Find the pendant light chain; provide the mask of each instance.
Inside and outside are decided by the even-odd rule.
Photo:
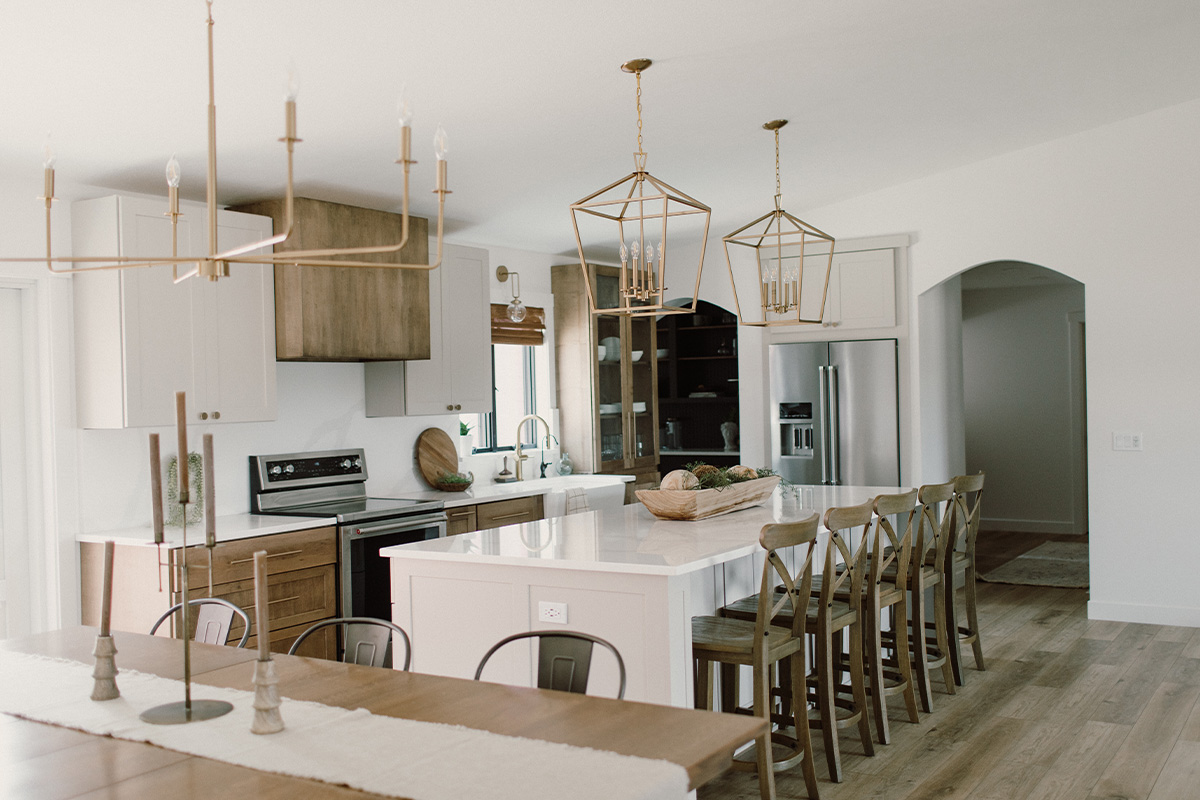
[[[642,93],[641,86],[641,71],[639,70],[635,73],[637,86],[636,93],[637,123],[638,135],[637,133],[638,155],[644,155],[643,147],[642,126],[642,110],[641,97]]]
[[[776,206],[779,209],[781,197],[780,162],[779,128],[774,129],[775,147],[775,161],[776,183],[776,192],[775,196]]]

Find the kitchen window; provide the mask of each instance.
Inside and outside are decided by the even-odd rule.
[[[493,344],[492,350],[493,398],[492,411],[481,414],[460,415],[460,420],[471,427],[470,435],[474,452],[491,452],[514,449],[517,421],[528,414],[538,414],[549,421],[548,412],[552,405],[549,396],[549,347],[509,344]],[[535,429],[533,420],[521,427],[521,446],[534,446],[535,437],[544,437],[544,431]]]

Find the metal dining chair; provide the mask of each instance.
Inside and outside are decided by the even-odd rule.
[[[320,621],[307,629],[295,640],[289,650],[287,655],[294,655],[309,636],[322,629],[334,625],[342,627],[344,647],[340,659],[344,663],[385,668],[392,668],[393,663],[392,644],[396,634],[403,640],[405,648],[402,671],[408,671],[411,661],[411,642],[406,632],[399,626],[387,620],[369,617],[344,617]]]
[[[626,685],[626,673],[623,660],[618,650],[608,641],[588,634],[571,631],[552,631],[542,630],[518,633],[504,638],[491,647],[482,658],[476,670],[474,680],[480,680],[484,669],[490,658],[501,648],[511,642],[523,639],[536,639],[538,643],[537,664],[537,688],[558,690],[586,694],[587,685],[594,646],[598,644],[606,648],[615,656],[619,674],[619,685],[617,699],[623,699]]]
[[[243,633],[236,647],[244,647],[250,635],[250,622],[247,614],[236,605],[220,598],[200,598],[189,600],[188,605],[199,607],[197,618],[194,625],[193,640],[201,643],[226,645],[234,616],[239,616],[243,624]],[[172,606],[158,618],[150,630],[150,634],[154,635],[161,625],[174,614],[180,611],[182,607],[181,603]]]

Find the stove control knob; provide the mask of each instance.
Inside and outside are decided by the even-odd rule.
[[[271,467],[269,471],[271,475],[277,475],[281,474],[282,470],[280,466],[276,464]]]
[[[343,469],[348,469],[354,464],[349,458],[342,460],[341,465]]]
[[[293,473],[295,470],[294,464],[287,464],[284,469],[285,472],[289,474]]]
[[[361,469],[362,467],[362,459],[357,457],[354,461],[354,466]]]

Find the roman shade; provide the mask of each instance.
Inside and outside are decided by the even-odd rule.
[[[527,314],[521,322],[514,322],[509,318],[506,305],[492,303],[491,308],[491,339],[493,344],[539,345],[544,343],[545,317],[544,308],[527,306]]]

